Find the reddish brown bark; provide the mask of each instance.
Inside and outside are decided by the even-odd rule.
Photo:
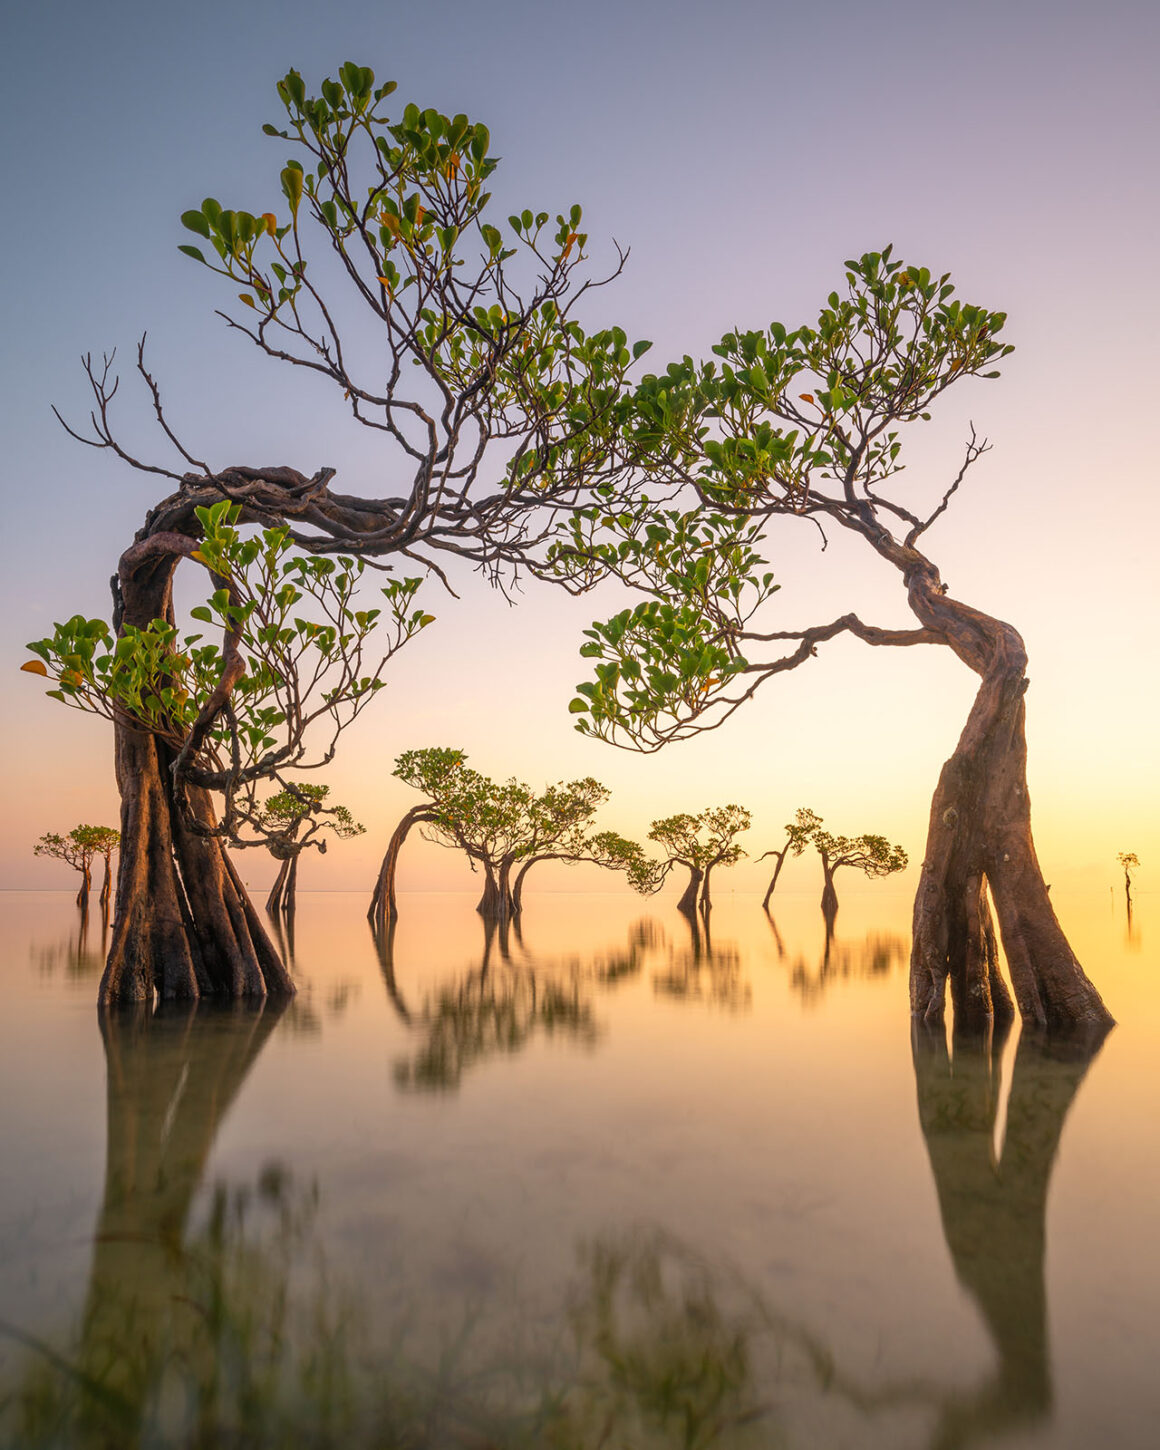
[[[694,913],[698,903],[704,872],[699,866],[692,865],[684,863],[690,871],[690,880],[678,903],[678,910],[687,914]]]
[[[1053,1029],[1082,1025],[1104,1031],[1113,1020],[1076,958],[1055,915],[1033,845],[1027,784],[1025,723],[1026,653],[1016,629],[945,596],[933,566],[915,551],[900,551],[906,559],[910,604],[923,624],[936,631],[983,680],[956,750],[943,768],[932,803],[926,852],[915,903],[911,976],[911,1012],[929,1022],[942,1020],[948,980],[959,1026],[977,1026],[1012,1016],[1011,1000],[999,971],[997,942],[988,899],[993,902],[1016,1001],[1025,1022]]]
[[[435,820],[429,804],[424,803],[410,809],[403,817],[393,833],[384,856],[367,915],[377,933],[384,931],[388,924],[397,920],[396,874],[399,854],[408,835],[415,825]]]
[[[121,844],[112,942],[99,994],[100,1003],[151,1001],[155,992],[163,999],[196,999],[203,996],[253,997],[294,993],[293,983],[246,892],[220,838],[200,833],[216,825],[210,795],[203,789],[174,783],[174,751],[162,738],[117,721],[115,742],[117,777],[121,798]],[[193,537],[165,530],[138,540],[122,558],[117,579],[118,624],[145,627],[155,618],[172,619],[171,581],[178,561],[196,546]]]

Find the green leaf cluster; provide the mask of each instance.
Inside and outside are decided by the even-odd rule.
[[[380,589],[384,607],[359,608],[357,594],[367,564],[361,558],[296,553],[286,526],[247,533],[240,525],[240,508],[225,500],[196,512],[204,535],[189,557],[207,570],[215,587],[203,603],[190,609],[191,620],[220,630],[219,643],[159,618],[142,627],[125,625],[115,640],[106,622],[77,616],[54,627],[53,635],[28,645],[55,686],[46,693],[74,708],[135,723],[182,748],[199,722],[209,725],[196,765],[203,770],[219,770],[227,760],[254,779],[303,760],[307,727],[322,719],[333,732],[345,727],[385,685],[382,675],[388,658],[434,618],[415,606],[418,578],[394,579]],[[242,673],[208,720],[203,721],[232,658],[240,657]],[[367,656],[377,631],[386,625],[381,655]]]

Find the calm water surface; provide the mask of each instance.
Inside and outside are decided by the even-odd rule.
[[[754,898],[723,899],[701,937],[676,913],[625,895],[531,897],[521,935],[486,934],[467,896],[411,896],[392,940],[373,940],[361,896],[303,895],[291,949],[301,993],[284,1009],[95,1013],[102,950],[99,917],[82,936],[68,895],[0,893],[0,1444],[18,1446],[662,1447],[1153,1447],[1160,1443],[1160,1254],[1160,958],[1153,898],[1143,897],[1129,928],[1120,898],[1060,899],[1058,911],[1120,1024],[1095,1056],[1018,1037],[983,1045],[910,1034],[906,990],[908,900],[880,892],[846,896],[829,949],[814,902],[789,896],[771,925]]]

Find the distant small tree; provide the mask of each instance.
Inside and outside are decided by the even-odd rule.
[[[327,805],[329,787],[296,783],[270,797],[260,809],[259,816],[270,853],[282,864],[266,902],[266,911],[272,915],[293,915],[296,903],[296,881],[298,858],[303,850],[313,847],[325,854],[328,840],[320,833],[329,832],[341,841],[365,833],[365,827],[354,820],[349,809],[341,805]]]
[[[527,869],[546,859],[588,861],[625,871],[637,889],[645,889],[651,869],[641,848],[612,832],[589,834],[591,817],[608,796],[608,790],[591,777],[549,785],[541,792],[514,778],[499,783],[467,766],[461,751],[430,748],[406,752],[396,761],[395,775],[426,793],[427,801],[406,814],[392,838],[371,910],[372,920],[379,911],[389,920],[395,913],[393,879],[400,844],[415,823],[428,827],[428,840],[464,851],[474,867],[483,870],[486,885],[477,909],[488,920],[507,921],[519,913]]]
[[[786,840],[780,850],[767,851],[757,860],[762,860],[772,856],[775,861],[774,870],[762,903],[763,909],[768,910],[770,900],[775,890],[784,862],[790,853],[799,858],[809,841],[813,830],[822,823],[820,819],[808,808],[798,808],[794,822],[786,824]]]
[[[45,833],[34,846],[34,854],[62,861],[81,873],[82,881],[76,900],[82,911],[86,911],[89,903],[92,882],[91,869],[94,858],[100,854],[105,859],[105,876],[100,899],[103,905],[107,905],[109,889],[109,865],[111,854],[119,842],[119,833],[112,828],[80,825],[64,836],[54,833]]]
[[[808,840],[818,852],[823,867],[824,885],[821,903],[823,913],[830,919],[838,912],[838,900],[833,880],[838,870],[844,867],[856,868],[871,878],[879,878],[904,869],[908,863],[908,855],[901,846],[893,845],[883,836],[869,833],[854,837],[834,835],[822,828],[822,819],[805,810],[801,815],[812,817],[815,823],[808,833]]]
[[[689,881],[677,907],[684,912],[692,912],[699,906],[703,912],[711,908],[710,879],[712,870],[719,865],[730,866],[747,853],[736,841],[736,836],[751,826],[751,815],[746,809],[734,804],[707,809],[696,815],[681,813],[652,822],[648,838],[658,843],[667,854],[667,865],[679,864],[689,870]]]
[[[120,841],[120,833],[117,829],[101,826],[87,826],[79,828],[88,833],[96,854],[103,858],[103,876],[99,899],[102,910],[107,912],[110,904],[111,888],[111,860],[113,852],[119,849]]]
[[[1117,858],[1124,871],[1126,900],[1131,906],[1131,874],[1132,870],[1139,868],[1140,862],[1137,854],[1133,852],[1120,852]]]
[[[522,911],[522,892],[525,879],[532,866],[544,860],[557,860],[572,863],[587,862],[610,869],[624,872],[629,884],[643,896],[657,891],[665,878],[660,864],[649,858],[640,844],[610,830],[590,833],[579,823],[574,830],[562,837],[554,851],[545,850],[523,861],[515,877],[512,888],[513,906],[516,916]]]
[[[397,758],[394,774],[423,793],[426,799],[405,812],[392,834],[386,850],[368,911],[368,917],[376,931],[381,931],[398,917],[396,885],[398,857],[410,831],[417,825],[434,822],[440,802],[446,801],[454,791],[459,772],[466,768],[466,753],[460,749],[428,747],[405,752]]]

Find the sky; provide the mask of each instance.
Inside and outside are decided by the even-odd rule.
[[[1012,355],[999,381],[964,384],[908,448],[911,487],[937,499],[955,470],[971,420],[993,445],[927,543],[953,594],[1016,625],[1028,643],[1030,780],[1037,845],[1049,880],[1108,891],[1122,849],[1141,855],[1140,890],[1160,866],[1157,651],[1156,287],[1157,6],[1048,0],[962,3],[654,3],[363,3],[42,3],[7,10],[0,45],[7,114],[0,301],[0,419],[4,440],[0,645],[1,887],[61,886],[64,868],[31,856],[39,834],[117,817],[109,730],[102,722],[62,711],[20,667],[27,643],[73,612],[108,616],[108,577],[163,485],[67,438],[49,408],[83,421],[87,404],[79,356],[117,348],[124,363],[143,331],[172,416],[199,453],[217,464],[336,466],[341,491],[382,493],[395,461],[374,451],[323,389],[260,358],[215,318],[216,279],[179,254],[181,213],[208,195],[257,213],[277,206],[285,145],[260,133],[278,115],[273,85],[293,65],[314,85],[350,58],[400,82],[397,98],[484,120],[491,132],[498,209],[560,210],[580,200],[598,265],[618,242],[632,249],[623,277],[598,295],[594,319],[655,343],[647,365],[707,351],[726,329],[811,320],[850,256],[893,242],[897,255],[952,276],[964,298],[1007,312]],[[415,797],[389,774],[396,754],[415,745],[457,744],[483,772],[541,782],[594,774],[614,792],[601,823],[640,836],[654,817],[733,800],[753,810],[750,856],[780,844],[782,823],[809,804],[837,831],[887,833],[920,861],[931,791],[973,699],[974,677],[945,650],[875,650],[839,641],[806,668],[772,683],[722,731],[642,757],[576,735],[566,704],[585,670],[579,631],[618,604],[531,584],[515,609],[470,576],[455,580],[460,599],[428,594],[437,622],[399,656],[377,705],[347,734],[329,781],[368,833],[302,865],[302,888],[368,889],[391,827]],[[765,627],[790,629],[853,609],[879,625],[909,623],[897,576],[851,545],[819,552],[815,533],[788,520],[772,555],[780,585]],[[420,842],[405,862],[404,886],[453,890],[473,884],[461,860]],[[125,429],[142,454],[164,453],[125,378]],[[601,889],[599,872],[545,868],[552,889]],[[735,889],[759,889],[765,868],[750,860],[732,873]],[[250,851],[242,874],[261,885],[272,868]],[[806,863],[795,864],[791,889],[814,889]]]

